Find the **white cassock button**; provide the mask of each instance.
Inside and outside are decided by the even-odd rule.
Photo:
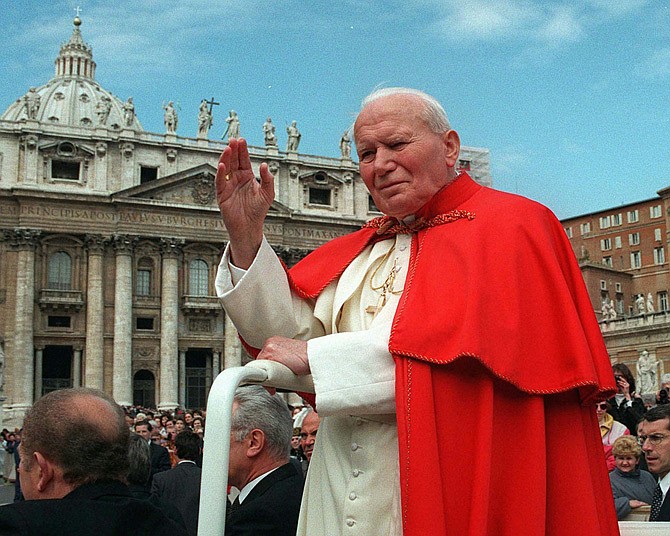
[[[353,501],[357,498],[357,496],[355,492],[351,492],[349,495],[349,499]]]
[[[346,524],[350,527],[354,526],[355,522],[355,520],[351,519],[347,519]]]
[[[361,473],[361,471],[357,469],[354,469],[352,473],[354,477],[358,477]]]
[[[358,450],[359,446],[357,443],[353,442],[351,445],[351,450],[354,451]]]

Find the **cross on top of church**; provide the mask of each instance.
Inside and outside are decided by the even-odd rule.
[[[81,10],[80,6],[75,7],[76,17],[79,17]]]
[[[209,111],[211,115],[213,108],[214,105],[220,105],[220,103],[214,101],[214,97],[212,97],[209,101],[205,101],[208,105],[209,103]]]

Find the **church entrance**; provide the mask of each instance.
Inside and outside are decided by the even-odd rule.
[[[42,377],[41,396],[58,389],[70,388],[73,386],[72,370],[73,356],[73,346],[46,346],[44,349],[42,363]]]
[[[133,405],[148,408],[156,408],[155,395],[155,378],[153,372],[143,369],[138,371],[134,374],[133,381]]]
[[[207,397],[212,381],[212,351],[208,349],[190,349],[186,352],[185,361],[185,407],[189,409],[201,409],[206,407]]]

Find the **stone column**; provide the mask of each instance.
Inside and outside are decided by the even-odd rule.
[[[35,357],[34,361],[35,365],[34,382],[34,391],[36,399],[40,397],[42,393],[42,382],[43,352],[43,348],[39,348],[35,349]]]
[[[158,409],[174,409],[178,404],[179,371],[178,354],[178,329],[179,295],[178,274],[180,251],[183,240],[171,239],[161,239],[162,255],[162,281],[161,304],[161,346],[160,369],[160,383]]]
[[[102,266],[105,241],[100,235],[87,235],[86,240],[88,251],[88,269],[86,321],[85,366],[84,386],[103,390],[104,376],[104,323],[103,316],[104,312],[103,291],[103,271]]]
[[[14,285],[16,290],[16,302],[14,314],[14,334],[12,342],[7,348],[6,362],[8,369],[7,379],[11,390],[7,393],[9,401],[7,408],[11,417],[21,422],[24,414],[41,392],[35,390],[34,335],[35,277],[35,249],[41,231],[17,228],[12,231],[5,231],[5,238],[9,240],[11,248],[17,250],[17,265]],[[41,387],[41,366],[39,370]]]
[[[224,332],[224,369],[237,366],[241,366],[242,360],[242,349],[237,330],[230,319],[228,315],[225,315]]]
[[[186,351],[179,351],[179,404],[181,407],[185,407],[186,398],[186,384],[185,369]]]
[[[27,134],[20,139],[23,144],[24,156],[24,163],[23,170],[24,174],[21,179],[24,184],[37,184],[37,180],[39,169],[39,155],[38,148],[39,138],[33,134]]]
[[[81,387],[81,364],[82,350],[79,348],[75,348],[73,352],[72,377],[73,383],[73,387]]]
[[[117,403],[121,405],[132,405],[132,252],[134,244],[134,239],[125,235],[115,235],[114,240],[116,256],[115,300],[114,305],[114,341],[113,364],[113,377],[112,394]]]
[[[212,381],[217,377],[220,372],[220,352],[216,351],[213,351],[212,356]]]

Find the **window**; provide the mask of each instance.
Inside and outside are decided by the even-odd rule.
[[[144,269],[138,269],[137,273],[136,290],[136,296],[149,296],[150,294],[151,271]]]
[[[322,188],[309,188],[309,204],[314,205],[331,206],[331,190]]]
[[[49,315],[47,321],[47,326],[51,328],[71,328],[71,316],[53,316]]]
[[[611,249],[611,239],[607,238],[601,240],[601,251],[606,251]]]
[[[640,237],[639,233],[635,232],[637,233],[630,233],[629,236],[629,245],[639,245],[640,243]]]
[[[668,295],[667,291],[662,291],[657,293],[658,302],[660,311],[667,311],[668,309]]]
[[[602,261],[603,265],[610,267],[614,266],[613,265],[611,256],[605,256],[607,257],[603,257]]]
[[[622,286],[620,282],[616,282],[615,285],[615,292],[617,293],[621,293],[622,291]]]
[[[612,226],[618,226],[622,225],[622,215],[620,212],[619,214],[615,214],[611,216],[611,222]]]
[[[661,209],[661,205],[658,205],[650,207],[650,218],[660,218],[662,214]]]
[[[150,317],[136,317],[136,330],[154,330],[154,318]]]
[[[458,161],[458,167],[460,170],[469,171],[471,168],[471,162],[468,160],[464,160],[462,159]]]
[[[654,233],[655,241],[661,241],[662,239],[662,232],[660,228],[656,228],[655,230],[654,228]]]
[[[627,212],[627,222],[630,223],[635,223],[639,221],[639,214],[637,209],[630,211]]]
[[[602,290],[606,291],[607,289],[607,284],[605,280],[600,280],[600,290]]]
[[[56,179],[71,180],[78,181],[80,172],[80,163],[76,161],[55,160],[55,159],[51,161],[51,178]]]
[[[195,259],[190,262],[189,269],[189,294],[193,296],[209,296],[209,271],[207,263],[201,259]]]
[[[604,229],[609,228],[611,224],[610,221],[610,216],[606,216],[604,217],[600,217],[599,223],[600,229]]]
[[[583,235],[587,234],[591,232],[591,226],[590,222],[588,222],[580,224],[580,234]]]
[[[630,253],[631,264],[631,268],[640,268],[641,266],[641,255],[640,251],[634,251]]]
[[[140,185],[150,181],[156,180],[158,177],[158,167],[144,166],[140,166]]]
[[[57,290],[71,290],[71,263],[72,263],[70,255],[63,251],[60,251],[53,254],[49,259],[47,288]]]
[[[368,211],[371,212],[381,212],[377,207],[371,195],[368,195]]]
[[[654,248],[654,262],[656,265],[663,264],[665,263],[665,259],[664,248],[662,247],[656,247],[658,248]]]
[[[568,238],[573,238],[573,234],[572,227],[566,227],[564,229]]]
[[[615,248],[619,249],[622,248],[622,241],[621,236],[616,236],[615,239]]]
[[[616,303],[616,310],[619,315],[623,315],[624,313],[624,302],[623,298],[617,298]]]

